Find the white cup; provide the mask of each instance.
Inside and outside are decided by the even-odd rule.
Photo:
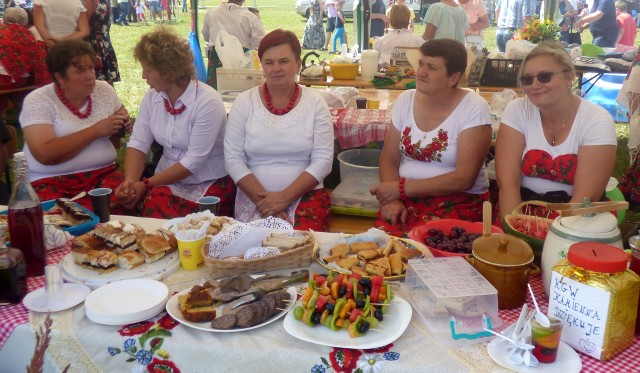
[[[63,285],[63,280],[61,272],[60,266],[56,264],[51,264],[46,266],[45,267],[45,292],[47,297],[55,296],[55,295],[59,294],[62,289]]]

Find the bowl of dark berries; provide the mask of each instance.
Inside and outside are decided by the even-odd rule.
[[[410,239],[424,243],[435,257],[462,256],[470,255],[472,251],[472,244],[474,240],[482,235],[482,222],[471,222],[454,219],[442,219],[440,220],[433,220],[411,230],[408,235]],[[491,228],[491,233],[503,233],[502,229],[492,225]]]

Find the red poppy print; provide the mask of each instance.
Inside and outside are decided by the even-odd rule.
[[[151,373],[180,373],[180,371],[173,362],[169,360],[159,359],[154,357],[151,363],[147,364],[147,371]]]
[[[160,327],[166,330],[171,330],[180,324],[168,314],[166,314],[158,320],[157,323]]]
[[[136,323],[127,325],[122,328],[117,332],[122,336],[133,336],[143,334],[150,330],[154,323],[150,321],[144,321]]]
[[[539,178],[569,185],[573,185],[574,180],[577,167],[577,154],[566,154],[553,158],[550,154],[542,150],[534,149],[526,152],[522,161],[522,172],[524,176]]]
[[[437,134],[437,136],[432,138],[430,143],[422,148],[422,142],[424,139],[418,141],[414,143],[412,141],[411,128],[406,126],[402,133],[400,151],[406,156],[418,160],[429,162],[435,161],[436,162],[441,162],[442,154],[447,150],[448,142],[448,135],[447,131],[440,129]]]
[[[351,373],[356,369],[358,360],[362,354],[362,351],[358,350],[338,348],[334,348],[329,355],[329,359],[331,363],[332,367],[336,372]]]
[[[363,349],[363,352],[366,354],[379,353],[383,353],[391,351],[391,348],[394,346],[393,343],[383,346],[371,349]]]

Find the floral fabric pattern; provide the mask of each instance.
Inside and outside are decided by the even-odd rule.
[[[33,74],[36,67],[35,63],[38,57],[36,39],[30,31],[21,25],[15,24],[4,24],[0,26],[0,62],[5,71],[2,75],[6,75],[11,78],[6,80],[7,87],[3,82],[0,88],[5,89],[15,88],[25,84],[25,76]]]
[[[101,61],[102,67],[96,66],[96,78],[110,83],[120,81],[120,76],[115,51],[110,40],[111,12],[111,7],[110,0],[89,0],[95,2],[95,9],[94,14],[90,15],[89,25],[90,29],[88,38],[98,57]]]
[[[108,353],[113,357],[123,356],[127,357],[126,362],[136,362],[140,365],[145,367],[148,372],[165,372],[179,373],[180,369],[170,360],[170,354],[165,350],[161,349],[165,339],[172,336],[171,330],[180,324],[166,313],[157,322],[147,321],[126,325],[117,332],[124,337],[131,337],[140,336],[137,338],[128,338],[122,343],[122,348],[111,346],[107,348]]]
[[[318,189],[309,192],[303,195],[295,211],[294,228],[297,230],[306,231],[310,229],[316,231],[327,232],[329,229],[329,216],[331,204],[329,194],[323,189]]]
[[[448,135],[447,131],[440,129],[436,138],[434,136],[429,144],[422,144],[422,139],[414,143],[411,134],[411,127],[407,126],[402,133],[401,140],[400,150],[403,155],[418,160],[429,162],[441,162],[442,154],[447,150],[448,142]]]
[[[407,220],[404,225],[399,222],[393,225],[387,220],[382,217],[380,211],[375,224],[376,228],[383,230],[389,234],[400,237],[406,237],[409,231],[415,227],[431,220],[444,219],[456,219],[475,222],[482,220],[482,203],[489,200],[490,193],[487,192],[479,195],[466,193],[459,193],[435,197],[417,197],[409,198],[404,202],[408,212]]]
[[[187,215],[198,211],[198,203],[184,199],[173,194],[168,186],[158,186],[147,192],[143,200],[141,208],[141,216],[148,217],[166,219],[170,219]],[[208,188],[204,196],[216,196],[220,198],[220,202],[218,205],[218,216],[233,216],[236,188],[232,180],[228,175],[219,179]]]
[[[524,176],[540,178],[569,185],[573,185],[577,168],[577,162],[578,158],[576,154],[567,154],[559,156],[554,159],[550,154],[542,150],[533,149],[528,151],[523,157],[522,166],[522,172]]]
[[[314,365],[311,369],[311,373],[343,372],[342,373],[375,373],[383,371],[383,366],[388,363],[397,361],[401,358],[399,353],[391,351],[393,344],[373,349],[366,349],[362,350],[341,348],[333,348],[329,355],[329,361],[325,357],[321,357],[321,363]]]

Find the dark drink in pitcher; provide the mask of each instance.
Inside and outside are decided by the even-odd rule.
[[[8,217],[11,246],[22,251],[26,264],[26,271],[27,277],[38,276],[44,275],[44,268],[46,264],[45,244],[44,235],[44,224],[42,208],[38,197],[31,185],[27,173],[27,162],[24,153],[21,152],[14,155],[14,162],[13,166],[16,177],[9,203],[9,210]]]
[[[19,303],[27,293],[27,285],[25,264],[22,252],[16,248],[6,247],[5,243],[5,239],[7,231],[7,224],[3,222],[0,225],[0,305],[15,303]]]

